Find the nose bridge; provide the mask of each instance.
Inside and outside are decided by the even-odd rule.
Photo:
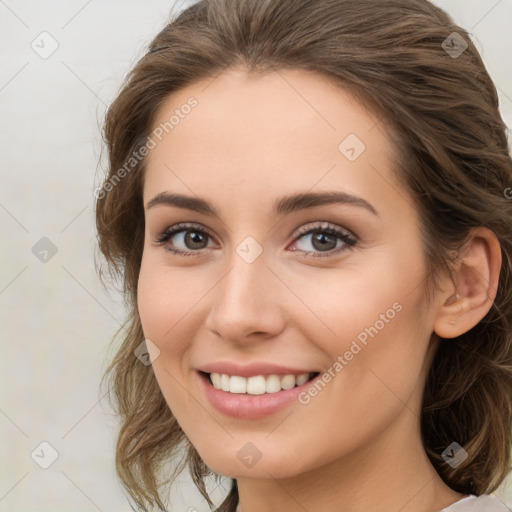
[[[208,327],[223,337],[239,340],[254,332],[272,334],[281,328],[278,301],[276,295],[275,277],[267,267],[267,260],[262,248],[255,240],[245,239],[234,248],[228,264],[228,270],[216,287],[213,296],[213,302],[206,322]]]
[[[218,301],[230,307],[233,313],[239,308],[258,307],[257,303],[262,299],[259,295],[262,290],[261,284],[269,278],[269,271],[267,267],[268,258],[262,242],[250,235],[234,234],[233,241],[240,240],[232,245],[230,252],[227,256],[228,272],[220,285]],[[245,230],[247,228],[244,222]]]

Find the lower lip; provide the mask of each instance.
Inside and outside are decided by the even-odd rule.
[[[199,379],[207,397],[212,405],[220,412],[226,415],[241,419],[258,419],[275,413],[283,409],[294,402],[298,402],[298,395],[303,391],[314,383],[321,375],[316,377],[300,386],[287,390],[282,390],[278,392],[259,395],[237,394],[216,389],[211,383],[208,375],[198,372]]]

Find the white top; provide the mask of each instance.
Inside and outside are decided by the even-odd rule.
[[[475,495],[470,495],[454,503],[438,512],[512,512],[505,504],[496,498],[485,494],[478,497]],[[235,512],[243,512],[240,503]]]
[[[470,495],[441,510],[440,512],[510,512],[510,509],[502,502],[498,499],[485,494],[478,497],[470,494]]]

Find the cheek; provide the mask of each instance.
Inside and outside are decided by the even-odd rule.
[[[312,308],[320,321],[297,320],[309,340],[313,340],[318,347],[329,356],[331,375],[335,375],[327,385],[332,391],[314,400],[326,410],[332,421],[342,422],[348,417],[347,428],[356,417],[368,417],[371,411],[380,410],[386,415],[396,412],[409,397],[416,385],[422,383],[425,355],[431,332],[420,284],[424,275],[424,270],[420,251],[402,253],[382,253],[369,264],[364,266],[364,273],[358,269],[346,269],[337,280],[330,274],[310,282],[309,291],[305,282],[297,292]],[[343,412],[329,407],[328,401],[335,397],[343,403]],[[313,318],[310,312],[306,318]]]
[[[349,264],[339,270],[329,270],[321,273],[318,269],[308,270],[309,274],[302,277],[289,276],[288,282],[294,279],[294,290],[308,307],[308,311],[295,317],[311,340],[316,340],[333,359],[350,348],[352,341],[359,341],[363,347],[373,339],[382,338],[387,339],[386,345],[391,353],[409,338],[411,333],[405,333],[412,325],[417,323],[422,307],[421,287],[418,286],[422,279],[424,272],[420,254],[402,253],[395,250],[373,254],[364,262],[358,262],[357,267]]]
[[[167,304],[170,299],[170,294],[165,294],[157,267],[148,263],[148,259],[144,254],[139,275],[137,294],[137,299],[138,309],[145,337],[155,341],[159,340],[165,330],[165,318],[161,313],[169,304]],[[166,328],[169,329],[169,323]],[[171,308],[170,311],[175,311]]]
[[[165,348],[161,344],[173,339],[173,350],[177,350],[178,346],[174,345],[174,340],[179,339],[173,334],[190,324],[183,321],[193,308],[194,303],[198,301],[197,278],[181,269],[170,270],[168,266],[163,265],[150,256],[147,258],[144,254],[139,275],[137,295],[138,309],[145,336],[158,344],[161,350]]]
[[[188,362],[186,357],[190,339],[194,337],[193,331],[187,332],[192,326],[187,317],[195,300],[191,297],[186,297],[185,290],[193,290],[193,286],[184,287],[180,285],[179,279],[184,280],[178,269],[173,272],[167,267],[144,254],[139,277],[137,294],[138,310],[145,338],[150,340],[159,348],[159,354],[152,364],[154,373],[160,388],[169,407],[177,419],[187,417],[187,407],[190,407],[190,395],[186,390],[185,381],[186,377],[183,373],[181,367]]]

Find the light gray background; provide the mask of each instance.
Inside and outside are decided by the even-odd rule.
[[[130,511],[116,478],[113,459],[117,424],[98,385],[109,355],[109,342],[125,316],[119,294],[108,294],[99,282],[94,267],[95,236],[93,214],[93,188],[98,184],[96,171],[102,147],[99,129],[105,109],[121,84],[122,79],[169,17],[173,1],[74,0],[70,1],[0,0],[0,108],[2,127],[0,134],[1,173],[0,206],[2,253],[0,269],[0,301],[2,341],[0,407],[0,511],[18,512],[25,511]],[[499,90],[503,115],[512,127],[512,79],[511,38],[512,0],[437,0],[462,26],[469,29]],[[185,474],[176,493],[176,510],[209,510]],[[58,250],[53,257],[50,251],[42,263],[31,250],[42,237],[48,237]],[[512,479],[494,493],[512,506]],[[49,469],[42,469],[31,457],[41,462],[50,462],[51,450],[39,444],[46,440],[59,455]],[[44,59],[30,46],[34,44],[41,54],[57,44],[56,52]],[[217,487],[215,494],[217,504],[226,490]]]

